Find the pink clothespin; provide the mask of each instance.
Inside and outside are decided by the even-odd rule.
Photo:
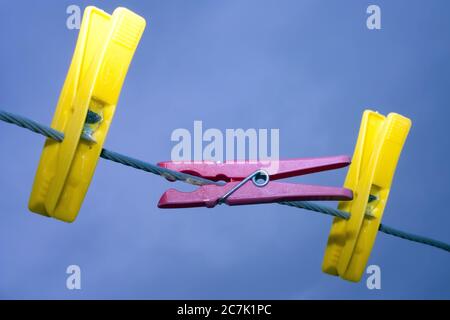
[[[177,162],[162,162],[157,165],[161,167],[198,176],[215,181],[224,181],[224,185],[205,185],[192,192],[184,192],[173,189],[167,190],[162,196],[158,204],[159,208],[213,207],[219,204],[240,205],[279,202],[284,201],[329,200],[352,200],[352,190],[334,187],[276,182],[270,181],[280,179],[340,168],[350,165],[351,159],[347,156],[330,157],[281,160],[276,162],[226,162],[222,163],[205,161]]]

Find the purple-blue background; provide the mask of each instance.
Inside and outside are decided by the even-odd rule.
[[[449,242],[450,211],[447,206],[450,176],[449,156],[450,2],[445,0],[421,1],[252,1],[211,1],[90,1],[110,13],[120,4],[146,17],[148,25],[127,76],[106,147],[152,162],[167,160],[173,145],[169,136],[175,128],[192,128],[194,120],[203,120],[204,128],[280,128],[280,154],[281,158],[352,154],[362,112],[367,107],[385,113],[396,111],[413,119],[413,127],[401,157],[383,222],[402,229],[434,237]],[[0,298],[288,298],[450,298],[450,254],[379,233],[369,264],[379,264],[382,270],[382,290],[368,291],[364,281],[354,284],[323,274],[320,267],[331,221],[327,216],[277,205],[162,211],[155,205],[165,188],[177,186],[155,176],[101,160],[76,223],[68,224],[29,213],[27,203],[44,138],[0,122]],[[0,5],[0,108],[24,115],[46,124],[50,122],[68,68],[78,32],[66,29],[66,7],[71,4],[88,5],[83,1],[2,1]],[[345,176],[345,169],[295,180],[340,186]],[[382,10],[382,31],[369,31],[365,25],[368,4],[379,4]],[[82,271],[82,291],[66,290],[66,266],[79,264]]]

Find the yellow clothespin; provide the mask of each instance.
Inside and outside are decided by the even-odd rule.
[[[344,279],[356,282],[360,280],[362,276],[373,246],[388,198],[394,173],[404,144],[411,126],[411,120],[393,112],[386,117],[367,109],[364,113],[351,165],[348,172],[344,187],[353,190],[353,200],[339,202],[339,209],[350,213],[350,219],[346,220],[339,218],[335,218],[332,225],[324,257],[322,268],[325,273],[339,276]],[[375,200],[369,201],[369,195],[375,196]]]
[[[65,137],[62,143],[47,139],[44,146],[29,202],[29,209],[34,212],[68,222],[74,222],[89,186],[91,180],[112,120],[125,76],[145,27],[145,19],[124,8],[117,8],[111,16],[96,7],[87,7],[84,12],[82,23],[72,61],[61,93],[51,126],[55,129],[64,132]],[[79,140],[85,125],[90,129],[93,142]],[[98,116],[95,124],[84,124],[89,110]]]

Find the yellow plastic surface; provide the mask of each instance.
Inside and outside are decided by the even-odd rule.
[[[331,229],[322,266],[322,270],[326,273],[338,276],[344,279],[356,282],[360,280],[363,274],[373,246],[388,198],[393,178],[400,155],[411,126],[411,120],[393,112],[386,117],[367,109],[364,113],[351,165],[343,187],[353,190],[353,201],[340,201],[338,209],[350,213],[350,219],[346,220],[338,218],[334,219]],[[377,200],[368,203],[369,195],[377,196]]]
[[[47,139],[45,143],[29,201],[29,209],[34,212],[68,222],[74,221],[79,211],[93,175],[112,120],[125,76],[145,27],[145,19],[124,8],[117,8],[111,16],[96,7],[87,7],[84,12],[82,23],[73,57],[58,103],[51,126],[66,135],[62,143]],[[100,115],[103,119],[94,129],[92,136],[96,143],[80,140],[88,109]]]

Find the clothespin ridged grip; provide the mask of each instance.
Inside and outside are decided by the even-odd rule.
[[[46,140],[35,178],[29,202],[29,209],[34,212],[68,222],[74,221],[85,197],[110,126],[123,83],[133,56],[145,27],[145,19],[124,8],[117,8],[111,16],[96,7],[86,7],[83,18],[74,54],[58,103],[51,127],[64,133],[64,140],[60,143],[50,139]],[[92,129],[92,137],[95,142],[91,142],[80,139],[85,123],[88,110],[100,115],[100,121]]]

